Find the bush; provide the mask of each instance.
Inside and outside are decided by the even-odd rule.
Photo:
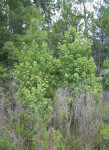
[[[109,58],[108,57],[104,60],[103,67],[103,71],[102,69],[101,74],[103,78],[103,86],[105,90],[109,90]]]

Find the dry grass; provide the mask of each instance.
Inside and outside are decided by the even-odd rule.
[[[54,116],[55,116],[54,123],[55,129],[58,129],[64,136],[68,137],[69,142],[72,150],[82,150],[82,148],[86,149],[87,150],[94,149],[95,145],[96,145],[99,138],[100,138],[99,133],[100,127],[102,126],[103,128],[104,124],[104,119],[105,117],[108,121],[109,112],[108,114],[109,108],[106,109],[108,109],[106,113],[104,110],[104,107],[108,105],[109,105],[109,101],[102,96],[102,93],[100,100],[96,102],[93,100],[93,96],[92,94],[85,91],[85,93],[80,89],[74,94],[75,96],[70,97],[70,104],[68,100],[69,98],[69,93],[68,88],[62,88],[57,91],[55,98],[54,107],[55,105]],[[71,104],[72,102],[72,106],[70,109]]]
[[[54,111],[52,115],[54,115],[54,120],[51,119],[50,122],[52,122],[49,126],[47,130],[46,129],[47,122],[44,126],[44,132],[39,130],[36,135],[36,143],[40,145],[38,149],[45,149],[45,147],[43,146],[44,142],[46,146],[47,143],[47,147],[46,149],[49,150],[54,149],[55,145],[59,145],[64,143],[60,141],[65,137],[67,141],[68,148],[64,150],[94,150],[97,143],[100,138],[99,132],[101,126],[102,128],[105,126],[104,122],[107,121],[109,122],[109,109],[108,92],[106,93],[101,94],[101,98],[99,101],[95,102],[93,99],[93,95],[90,93],[86,91],[84,92],[81,88],[72,92],[75,94],[71,96],[71,95],[68,88],[66,87],[62,87],[57,90],[55,95],[54,102]],[[19,148],[23,147],[25,141],[27,137],[23,137],[20,132],[21,128],[20,123],[21,125],[21,120],[20,116],[23,110],[22,106],[20,106],[16,104],[14,111],[11,111],[11,107],[7,116],[5,101],[6,97],[1,88],[0,90],[0,99],[1,97],[0,104],[0,131],[4,139],[8,136],[11,140],[12,146]],[[17,121],[18,130],[17,135],[13,123],[13,119],[16,119]],[[26,121],[26,127],[28,123]],[[58,134],[58,139],[57,137]]]

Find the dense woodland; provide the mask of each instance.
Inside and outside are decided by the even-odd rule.
[[[109,150],[109,0],[1,0],[0,3],[0,150]]]

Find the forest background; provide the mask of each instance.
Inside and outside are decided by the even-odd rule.
[[[108,150],[109,146],[109,0],[56,0],[58,1],[50,0],[1,0],[0,3],[0,150]]]

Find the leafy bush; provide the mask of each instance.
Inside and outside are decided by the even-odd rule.
[[[67,142],[66,144],[66,138],[64,138],[62,134],[58,131],[57,132],[54,128],[50,128],[47,132],[46,129],[43,128],[43,130],[40,130],[34,138],[34,142],[36,146],[36,150],[42,150],[40,149],[49,150],[49,149],[52,150],[50,149],[57,150],[61,150],[59,149],[66,150],[67,147],[66,146]]]
[[[71,133],[72,121],[75,122],[74,115],[75,114],[74,109],[75,106],[82,94],[84,101],[84,108],[87,109],[87,93],[89,93],[91,97],[89,103],[90,101],[91,105],[94,100],[98,100],[98,95],[99,97],[101,91],[100,78],[95,76],[95,71],[96,67],[93,59],[91,56],[91,45],[90,41],[81,37],[81,35],[77,34],[75,30],[71,27],[69,31],[65,33],[63,44],[59,46],[59,58],[54,58],[46,43],[46,32],[40,29],[40,24],[39,26],[38,21],[32,20],[32,24],[24,37],[24,41],[22,44],[22,50],[18,52],[19,63],[15,67],[14,77],[18,84],[18,91],[16,97],[19,103],[23,107],[24,111],[24,115],[23,119],[28,121],[32,119],[26,119],[26,115],[28,118],[30,113],[34,121],[31,123],[32,129],[31,136],[30,134],[31,139],[24,136],[29,135],[24,133],[29,131],[30,127],[26,126],[25,121],[19,125],[19,132],[23,129],[24,135],[22,138],[26,139],[23,145],[27,145],[26,144],[29,139],[29,146],[38,149],[48,149],[52,144],[52,148],[57,150],[61,148],[67,150],[72,144],[70,142],[72,136]],[[56,99],[54,98],[55,92],[59,87],[68,87],[69,91],[69,98],[67,102],[66,96],[61,98],[60,96]],[[65,144],[63,141],[63,136],[67,136],[68,138],[66,142],[70,144]],[[50,140],[50,132],[54,133]],[[78,122],[78,131],[81,124]],[[51,142],[55,140],[55,144],[53,146],[53,142]],[[51,122],[52,125],[47,125]],[[62,97],[66,92],[64,91]],[[93,129],[96,129],[95,125]],[[81,111],[78,113],[82,113]],[[68,147],[64,147],[68,145]],[[88,123],[87,127],[90,121]],[[50,127],[53,126],[53,128]]]
[[[104,60],[103,67],[103,71],[102,69],[101,74],[103,78],[103,86],[105,90],[109,90],[109,58],[108,57]]]

